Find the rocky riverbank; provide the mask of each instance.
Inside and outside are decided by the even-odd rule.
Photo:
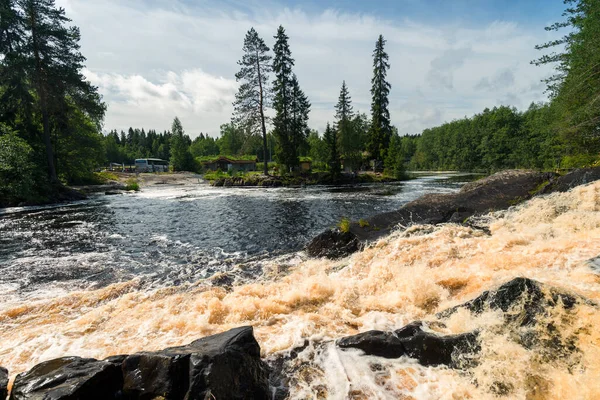
[[[359,221],[352,222],[344,232],[338,228],[328,230],[313,239],[307,246],[307,252],[312,257],[325,257],[333,259],[347,256],[363,248],[366,244],[371,243],[397,229],[404,229],[415,224],[432,224],[453,223],[473,225],[472,217],[494,211],[503,210],[523,202],[537,195],[568,191],[571,188],[600,179],[600,167],[577,170],[562,176],[554,173],[522,170],[503,171],[477,181],[466,184],[457,194],[429,194],[407,204],[398,210],[381,214]]]

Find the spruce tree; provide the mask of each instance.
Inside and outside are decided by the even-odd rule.
[[[299,163],[299,154],[306,146],[306,141],[308,133],[308,117],[310,110],[310,103],[304,92],[300,89],[297,77],[293,72],[294,60],[292,59],[287,36],[284,28],[280,26],[275,37],[276,41],[274,48],[273,70],[275,74],[275,79],[273,83],[273,104],[276,114],[273,120],[274,128],[273,133],[277,140],[276,155],[279,163],[285,165],[288,169],[297,167]]]
[[[338,136],[340,153],[344,160],[345,165],[354,168],[356,165],[356,160],[359,155],[359,151],[360,143],[357,142],[356,132],[352,121],[354,117],[352,101],[346,84],[344,80],[343,82],[338,101],[335,107],[336,112],[335,115],[336,121],[335,126]]]
[[[264,165],[263,171],[266,176],[268,172],[268,156],[266,122],[265,110],[269,102],[268,75],[271,71],[269,48],[258,35],[254,28],[250,28],[245,37],[243,49],[244,55],[238,63],[241,67],[240,71],[236,74],[236,80],[241,82],[234,104],[234,121],[251,132],[262,132],[263,143]]]
[[[293,161],[295,162],[294,166],[300,165],[298,156],[303,152],[307,153],[307,141],[310,130],[308,126],[309,115],[311,106],[310,102],[305,94],[300,88],[296,75],[292,75],[292,92],[291,115],[291,134],[290,139],[294,152],[294,156]]]
[[[325,130],[323,139],[327,147],[328,154],[327,159],[327,163],[330,169],[331,175],[334,180],[338,178],[341,170],[340,165],[340,157],[338,149],[338,137],[336,129],[333,129],[328,122]]]
[[[279,26],[276,36],[275,35],[276,42],[273,48],[274,53],[273,64],[273,70],[275,77],[273,84],[273,107],[276,113],[273,119],[273,134],[277,138],[276,157],[278,162],[288,168],[295,167],[298,163],[292,138],[292,99],[293,85],[292,78],[294,61],[291,57],[287,36],[283,27]]]
[[[381,34],[376,43],[375,49],[373,53],[373,73],[371,93],[372,94],[371,113],[371,126],[369,136],[368,150],[377,164],[384,160],[387,149],[389,146],[392,130],[390,122],[389,103],[388,97],[391,87],[390,83],[386,81],[387,76],[387,72],[390,67],[388,54],[384,51],[385,41]]]

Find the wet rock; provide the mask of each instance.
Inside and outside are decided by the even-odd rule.
[[[362,350],[368,355],[373,355],[388,358],[398,358],[402,356],[406,356],[417,359],[421,365],[427,366],[444,365],[455,367],[461,362],[465,354],[473,354],[479,351],[478,334],[474,332],[456,335],[449,335],[443,336],[424,331],[421,322],[415,322],[395,332],[370,331],[338,340],[337,345],[342,348],[356,348]]]
[[[3,400],[8,396],[8,390],[7,392],[8,382],[8,371],[6,368],[0,367],[0,399]]]
[[[565,292],[560,292],[557,288],[547,287],[548,296],[544,294],[543,286],[540,282],[526,278],[518,277],[504,284],[494,291],[486,291],[476,298],[468,302],[438,313],[439,318],[447,318],[461,308],[467,309],[471,312],[477,314],[487,310],[500,310],[504,312],[507,319],[511,321],[517,321],[522,326],[531,325],[537,322],[537,316],[556,306],[560,302],[565,309],[572,309],[578,300],[588,301]],[[508,314],[509,310],[514,312]]]
[[[575,337],[569,333],[565,336],[547,317],[551,312],[572,310],[576,304],[583,303],[593,306],[598,306],[589,300],[527,278],[520,277],[503,284],[496,290],[484,292],[479,296],[472,300],[436,314],[438,318],[444,319],[449,317],[460,309],[465,309],[474,314],[478,314],[490,310],[503,312],[505,322],[503,327],[517,343],[528,349],[537,348],[549,359],[567,357],[577,351]],[[342,348],[356,348],[362,350],[367,354],[388,358],[396,358],[406,356],[417,359],[421,365],[446,365],[456,368],[465,368],[476,362],[476,355],[480,350],[479,333],[475,331],[456,335],[439,335],[425,330],[422,322],[416,321],[394,332],[370,331],[338,340],[337,345]]]
[[[600,179],[600,167],[595,167],[593,168],[584,168],[576,170],[556,178],[549,181],[549,183],[539,190],[539,194],[546,194],[556,192],[565,192],[577,186],[583,185]]]
[[[307,252],[310,257],[326,257],[332,259],[342,258],[360,250],[361,246],[360,241],[354,233],[348,232],[342,232],[338,229],[328,230],[319,235],[310,242],[306,249]]]
[[[27,372],[17,375],[11,393],[10,400],[42,399],[55,400],[76,400],[80,399],[93,400],[105,400],[116,399],[122,386],[122,375],[119,366],[109,362],[75,357],[65,357],[40,363]]]
[[[124,360],[122,366],[124,379],[123,392],[126,397],[138,399],[153,399],[160,396],[166,399],[184,399],[189,400],[214,398],[219,399],[269,399],[268,374],[267,366],[260,360],[260,348],[253,335],[252,327],[241,327],[219,334],[200,339],[185,346],[175,347],[156,352],[148,352],[131,355]]]
[[[550,180],[556,176],[555,174],[532,171],[514,170],[516,171],[504,171],[465,185],[458,193],[446,194],[427,194],[416,200],[405,205],[398,210],[377,215],[367,219],[361,223],[355,222],[351,223],[350,232],[358,242],[347,248],[347,240],[336,240],[335,230],[326,231],[311,241],[307,249],[315,248],[320,249],[326,247],[327,251],[309,251],[309,255],[316,257],[326,256],[330,258],[336,258],[347,255],[359,250],[366,244],[387,235],[393,230],[399,227],[407,227],[418,224],[465,223],[470,217],[508,208],[528,199]]]

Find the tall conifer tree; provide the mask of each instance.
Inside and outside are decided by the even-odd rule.
[[[333,178],[336,179],[340,176],[340,157],[338,149],[338,135],[336,130],[332,128],[328,121],[324,134],[323,139],[327,147],[327,163],[330,169]]]
[[[371,113],[371,126],[369,136],[368,148],[372,158],[379,162],[385,160],[386,151],[389,146],[392,130],[390,122],[389,103],[388,97],[391,87],[390,83],[386,81],[387,76],[387,72],[390,67],[388,54],[385,52],[384,47],[386,42],[381,34],[376,43],[375,49],[373,53],[373,73],[371,93],[372,94]]]
[[[310,109],[310,104],[306,96],[299,86],[297,78],[293,72],[294,60],[292,59],[287,36],[284,28],[280,26],[275,37],[276,41],[274,48],[273,70],[275,74],[273,85],[274,100],[273,104],[276,114],[273,120],[274,126],[273,133],[277,139],[277,148],[276,155],[279,162],[289,168],[293,168],[299,166],[299,151],[305,145],[308,132],[308,116]]]
[[[361,143],[357,143],[356,131],[352,122],[354,115],[351,97],[346,84],[344,80],[343,82],[338,101],[335,107],[335,129],[337,133],[339,144],[339,151],[346,165],[354,164],[354,160],[359,147]]]
[[[243,49],[244,55],[238,63],[241,67],[240,71],[236,74],[236,81],[243,81],[239,88],[234,105],[234,121],[249,131],[262,133],[264,162],[263,169],[264,174],[268,175],[268,156],[266,122],[265,111],[269,102],[268,75],[271,71],[269,48],[252,27],[245,36]]]

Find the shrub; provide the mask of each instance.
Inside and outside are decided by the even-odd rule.
[[[350,231],[350,227],[351,223],[349,219],[345,217],[341,219],[341,220],[338,224],[338,226],[341,232],[346,233]]]
[[[368,221],[364,219],[360,219],[359,222],[359,226],[362,228],[369,227],[369,223]]]
[[[138,181],[134,178],[130,178],[124,183],[126,183],[125,190],[128,190],[139,191],[140,189]]]

